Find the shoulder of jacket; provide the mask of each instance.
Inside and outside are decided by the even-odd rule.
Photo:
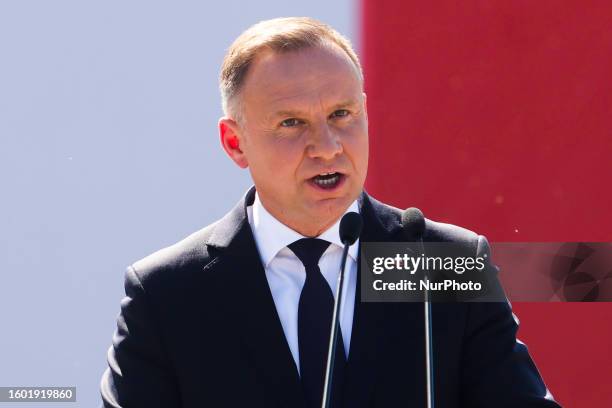
[[[426,227],[423,239],[424,241],[439,242],[455,242],[473,245],[477,245],[479,237],[479,234],[463,227],[452,224],[439,222],[428,219],[426,219]]]
[[[145,288],[150,282],[163,283],[171,279],[179,278],[182,273],[196,268],[200,269],[213,261],[215,257],[211,252],[208,243],[210,237],[218,221],[217,221],[193,233],[176,243],[167,247],[161,249],[135,262],[128,267],[134,271]]]

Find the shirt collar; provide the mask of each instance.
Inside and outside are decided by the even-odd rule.
[[[302,238],[307,238],[285,225],[268,212],[262,204],[256,191],[254,202],[252,207],[253,223],[253,233],[261,257],[265,268],[278,253],[282,249],[292,243]],[[317,237],[343,248],[344,246],[340,240],[339,231],[340,217],[333,225]],[[351,258],[356,261],[358,253],[359,239],[350,247],[348,252]],[[358,202],[356,199],[347,209],[344,213],[351,212],[359,212],[359,207]]]

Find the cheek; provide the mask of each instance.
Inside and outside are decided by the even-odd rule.
[[[349,137],[345,139],[344,145],[346,154],[350,156],[356,169],[360,173],[365,172],[367,168],[369,152],[369,146],[367,128],[364,126],[356,126],[351,133]]]
[[[258,146],[257,163],[259,169],[264,171],[270,176],[274,177],[276,180],[281,179],[288,179],[293,178],[302,160],[303,147],[298,140],[287,140],[277,139],[272,142]]]

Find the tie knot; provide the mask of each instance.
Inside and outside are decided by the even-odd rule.
[[[330,244],[330,242],[315,238],[304,238],[296,241],[289,245],[288,248],[298,257],[305,267],[306,269],[317,266],[320,258]]]

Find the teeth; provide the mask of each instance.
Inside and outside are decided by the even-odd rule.
[[[321,173],[320,176],[325,176],[334,174],[334,172],[330,172],[326,173]]]
[[[330,186],[336,184],[339,179],[339,175],[337,175],[328,179],[321,179],[315,178],[314,181],[317,184],[321,186]],[[332,173],[327,173],[330,174],[334,174]]]

